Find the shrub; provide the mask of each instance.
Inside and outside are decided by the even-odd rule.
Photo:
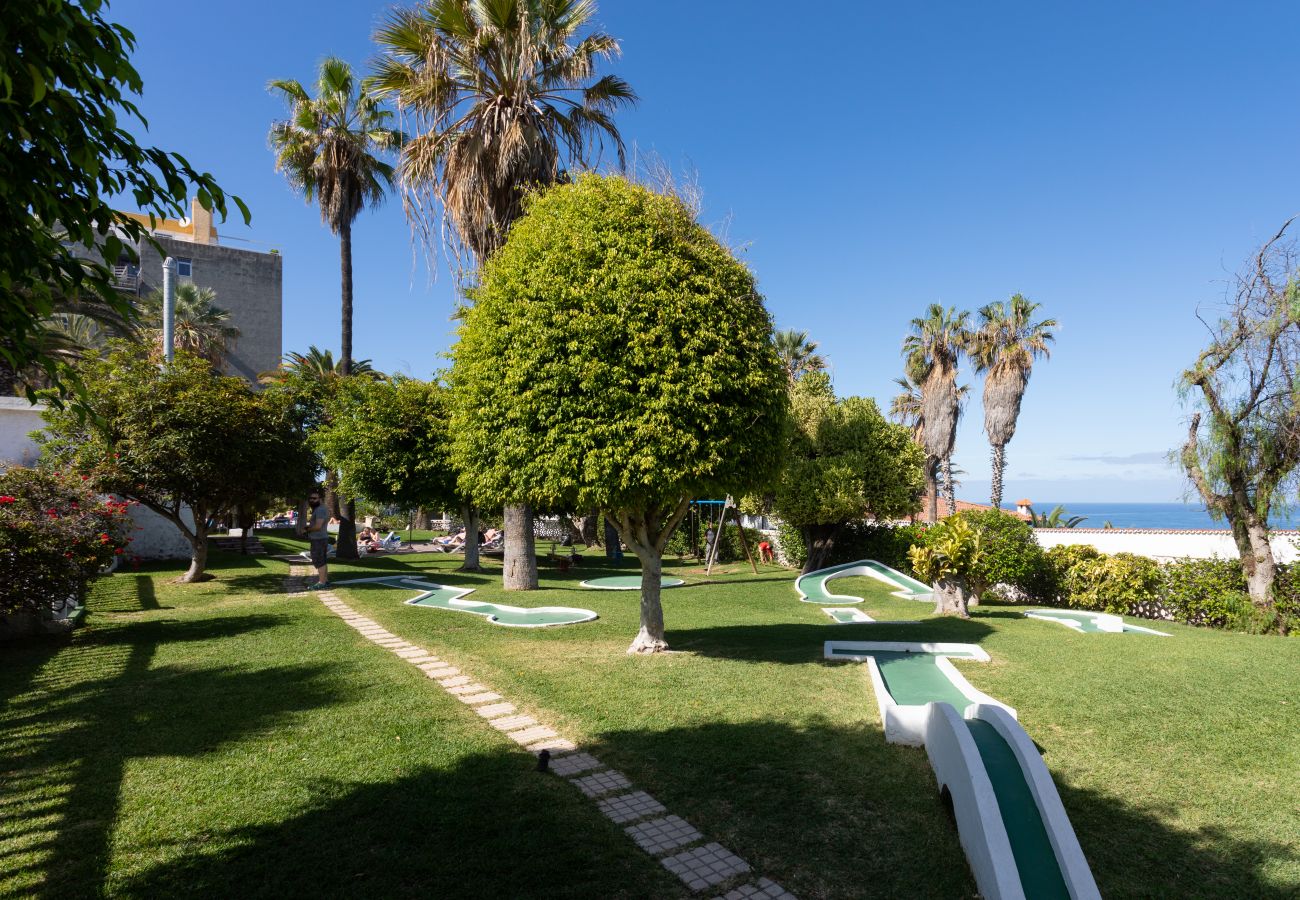
[[[1091,558],[1082,558],[1067,570],[1063,579],[1064,595],[1068,605],[1077,608],[1120,614],[1139,615],[1159,600],[1162,577],[1159,564],[1149,558],[1129,553],[1119,553],[1112,555],[1098,554]]]
[[[836,536],[834,546],[826,562],[827,567],[863,559],[872,559],[910,575],[912,570],[908,555],[909,547],[921,542],[926,525],[892,525],[874,522],[851,522],[842,526]],[[787,561],[794,566],[802,566],[808,555],[801,530],[782,522],[778,526],[779,537]]]
[[[1247,587],[1240,563],[1235,560],[1205,559],[1181,559],[1163,566],[1163,582],[1162,599],[1165,610],[1176,620],[1194,625],[1220,627],[1234,627],[1234,623],[1242,624],[1245,608],[1252,608],[1247,593]]]
[[[47,614],[71,604],[80,604],[93,577],[124,551],[130,527],[125,502],[104,499],[91,492],[79,476],[40,469],[12,468],[0,477],[0,615],[20,612]]]
[[[957,514],[955,518],[963,520],[980,533],[983,554],[974,574],[977,583],[992,588],[1002,585],[1012,590],[999,592],[1004,600],[1035,599],[1051,595],[1053,580],[1046,555],[1034,536],[1032,527],[1028,523],[1001,511],[990,509],[985,511],[967,510]]]

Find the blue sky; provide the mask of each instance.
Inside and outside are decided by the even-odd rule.
[[[889,401],[907,323],[933,301],[969,309],[1022,291],[1061,322],[1056,350],[1033,374],[1016,436],[1008,448],[1008,501],[1026,495],[1040,506],[1063,501],[1176,501],[1183,481],[1162,459],[1185,430],[1185,412],[1172,387],[1205,339],[1194,311],[1221,303],[1227,276],[1288,217],[1300,210],[1300,139],[1293,37],[1300,29],[1300,4],[1179,2],[1055,4],[1025,2],[896,4],[604,0],[597,21],[622,41],[624,57],[613,66],[641,95],[640,105],[617,120],[629,145],[696,172],[705,197],[704,221],[722,231],[755,271],[778,326],[807,330],[831,360],[837,391]],[[265,132],[283,109],[264,89],[271,77],[311,80],[320,57],[334,53],[363,68],[375,52],[369,38],[389,3],[226,0],[221,4],[115,0],[109,14],[136,32],[150,141],[184,153],[253,207],[254,225],[221,230],[284,253],[285,351],[338,344],[338,243],[274,171]],[[428,377],[451,342],[452,281],[444,272],[431,280],[396,199],[355,226],[356,354],[384,369]],[[986,498],[989,467],[975,378],[954,461],[967,472],[963,496]]]

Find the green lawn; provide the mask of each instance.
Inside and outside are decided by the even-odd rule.
[[[1045,754],[1105,897],[1284,897],[1300,893],[1300,709],[1300,641],[1225,634],[1170,625],[1173,636],[1082,635],[1002,606],[979,607],[971,621],[932,620],[916,625],[834,625],[816,605],[798,603],[790,572],[731,565],[707,582],[693,563],[665,567],[689,586],[663,592],[672,654],[631,659],[623,652],[637,629],[637,594],[579,589],[582,578],[615,573],[592,558],[569,574],[543,568],[544,591],[525,595],[501,592],[496,561],[482,577],[455,573],[459,557],[400,556],[331,568],[334,578],[411,571],[477,590],[470,599],[594,609],[596,622],[554,629],[506,629],[466,614],[403,605],[413,592],[370,584],[337,591],[349,604],[410,641],[427,646],[600,755],[685,818],[802,897],[972,897],[975,889],[922,751],[884,743],[864,666],[820,660],[826,639],[966,640],[982,644],[994,661],[957,663],[976,687],[1012,705]],[[284,563],[217,554],[217,581],[183,588],[159,573],[118,574],[96,586],[87,625],[70,642],[6,648],[0,680],[5,815],[0,817],[0,893],[19,895],[478,896],[683,897],[678,884],[564,782],[532,772],[533,760],[408,665],[361,639],[314,598],[278,596]],[[866,596],[863,608],[877,619],[927,618],[928,605],[887,596],[889,588],[867,579],[843,579],[835,590]],[[292,540],[264,539],[278,549],[297,549]]]

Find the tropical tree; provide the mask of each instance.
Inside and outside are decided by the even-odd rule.
[[[1196,405],[1179,459],[1212,516],[1227,518],[1240,556],[1252,603],[1263,613],[1277,616],[1273,588],[1278,566],[1270,543],[1269,518],[1277,506],[1294,497],[1300,478],[1300,282],[1300,250],[1294,241],[1284,239],[1290,219],[1257,253],[1247,268],[1237,276],[1226,310],[1218,320],[1208,325],[1209,344],[1182,376],[1182,390]]]
[[[586,30],[597,12],[593,0],[431,0],[411,9],[394,11],[375,37],[382,53],[367,87],[392,100],[416,133],[402,150],[399,172],[409,219],[428,244],[441,232],[458,252],[463,247],[479,267],[504,243],[529,191],[549,185],[594,161],[608,141],[615,148],[621,167],[625,149],[612,115],[621,107],[635,101],[635,94],[621,77],[595,74],[598,64],[619,54],[619,43],[608,34]],[[510,589],[534,589],[538,585],[530,510],[518,504],[505,510],[506,547],[502,581]],[[430,214],[438,208],[451,229],[434,228]]]
[[[273,80],[268,87],[283,97],[289,106],[290,118],[272,124],[269,141],[276,154],[276,167],[308,203],[318,203],[322,221],[339,237],[341,265],[341,348],[339,364],[343,376],[351,373],[353,316],[352,225],[363,210],[380,204],[394,177],[394,167],[382,159],[382,154],[399,149],[404,136],[389,125],[393,113],[382,108],[374,97],[359,88],[351,67],[342,60],[331,56],[320,63],[315,98],[296,80]],[[356,558],[354,502],[349,498],[340,518],[337,555],[346,558]]]
[[[969,618],[968,607],[972,597],[977,597],[982,587],[979,581],[979,574],[985,555],[982,532],[963,517],[953,515],[937,526],[927,535],[925,543],[912,546],[907,554],[917,578],[932,585],[936,601],[934,615],[954,614],[961,618]]]
[[[1055,340],[1051,329],[1058,327],[1056,319],[1032,320],[1040,306],[1017,293],[1006,302],[991,303],[978,310],[979,324],[971,335],[968,352],[976,371],[985,375],[983,395],[984,425],[992,450],[991,505],[999,509],[1002,501],[1006,446],[1014,435],[1024,394],[1036,358],[1050,356],[1049,344]]]
[[[859,397],[835,398],[826,373],[814,373],[801,378],[791,389],[792,426],[789,432],[785,465],[773,493],[773,508],[783,521],[799,529],[808,554],[802,571],[810,572],[823,567],[833,551],[835,539],[847,523],[869,517],[886,521],[915,512],[923,485],[925,456],[905,426],[886,422],[873,400]]]
[[[174,333],[175,349],[188,351],[207,360],[215,366],[220,368],[234,341],[240,336],[240,330],[231,324],[231,314],[215,304],[216,291],[209,287],[199,287],[190,281],[178,285],[175,291]],[[163,337],[164,296],[161,289],[156,289],[143,300],[142,326],[147,330],[147,338],[161,350]]]
[[[695,220],[681,202],[618,178],[583,175],[574,183],[555,187],[530,202],[528,215],[515,224],[506,245],[487,262],[452,353],[453,463],[461,474],[461,487],[482,505],[527,503],[551,509],[604,509],[642,565],[641,627],[628,652],[652,652],[667,649],[660,595],[663,551],[693,497],[738,496],[769,485],[779,470],[788,406],[786,379],[771,340],[771,322],[750,272]]]
[[[316,466],[279,394],[255,391],[241,378],[215,374],[209,362],[182,349],[171,364],[162,368],[136,345],[121,344],[105,358],[83,361],[80,372],[90,416],[77,415],[76,410],[51,408],[43,414],[49,427],[39,437],[43,460],[82,473],[94,489],[135,499],[173,523],[191,543],[191,565],[181,581],[188,582],[203,578],[207,559],[207,522],[213,514],[262,497],[298,494],[312,479]]]
[[[789,329],[774,333],[774,344],[782,364],[792,385],[805,374],[822,371],[826,366],[826,359],[817,353],[818,342],[809,340],[808,332]]]
[[[344,374],[342,360],[336,362],[330,349],[322,350],[312,344],[306,354],[291,352],[284,356],[279,368],[259,374],[259,381],[266,383],[276,382],[295,376],[323,382],[343,377]],[[384,374],[374,369],[370,359],[352,360],[349,367],[351,375],[377,379],[385,378]]]
[[[909,379],[921,386],[921,442],[927,456],[926,477],[929,500],[928,518],[932,523],[938,520],[938,485],[940,468],[953,452],[961,407],[962,394],[957,382],[959,359],[969,340],[969,313],[932,303],[925,316],[911,320],[911,332],[904,340],[902,350]]]

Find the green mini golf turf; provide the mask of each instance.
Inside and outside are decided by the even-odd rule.
[[[641,588],[642,576],[638,575],[605,576],[591,579],[581,582],[582,587],[595,589],[618,590],[637,590]],[[661,580],[661,588],[669,588],[684,585],[684,580],[664,576]]]

